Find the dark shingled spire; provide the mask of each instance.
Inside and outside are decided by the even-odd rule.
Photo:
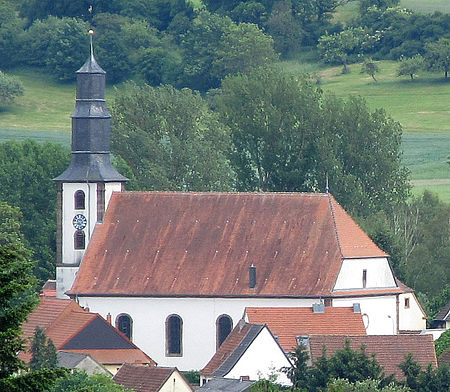
[[[105,98],[105,71],[99,66],[94,57],[91,37],[91,45],[90,56],[83,66],[77,72],[76,106],[72,116],[72,160],[68,169],[54,180],[58,182],[124,182],[128,179],[118,173],[112,165],[110,159],[110,114],[106,107]]]

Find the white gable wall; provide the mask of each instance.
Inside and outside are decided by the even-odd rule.
[[[361,313],[363,317],[364,326],[368,335],[390,335],[397,334],[396,299],[396,295],[388,295],[390,296],[367,297],[345,298],[337,298],[333,299],[333,307],[346,307],[353,306],[354,303],[359,303],[361,308]]]
[[[366,270],[367,281],[366,282],[366,288],[384,288],[395,287],[397,286],[391,269],[388,262],[387,258],[383,257],[383,258],[348,259],[344,259],[333,290],[358,289],[363,288],[363,271]]]
[[[426,330],[426,318],[420,306],[414,293],[399,294],[399,330]]]
[[[192,389],[182,376],[180,374],[178,371],[174,371],[159,390],[158,392],[192,392]]]
[[[110,312],[114,326],[117,316],[124,313],[129,315],[133,319],[132,332],[132,341],[142,350],[161,366],[176,367],[181,370],[201,370],[216,352],[216,321],[219,316],[226,314],[232,318],[234,327],[242,317],[245,307],[297,306],[308,307],[317,302],[317,299],[272,299],[232,298],[136,298],[78,297],[80,306],[89,307],[91,312],[98,312],[105,318]],[[166,344],[165,327],[167,317],[175,313],[183,319],[182,356],[166,356],[165,348]]]
[[[292,367],[282,349],[277,343],[266,326],[259,334],[238,361],[228,374],[225,375],[226,378],[238,379],[242,376],[249,376],[251,380],[268,379],[273,375],[277,376],[276,382],[285,385],[292,385],[286,374],[280,370],[285,367]]]

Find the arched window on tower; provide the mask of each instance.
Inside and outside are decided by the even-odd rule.
[[[177,315],[170,315],[166,320],[166,356],[182,356],[182,325],[183,323],[181,317]]]
[[[74,203],[75,209],[85,209],[85,194],[83,190],[79,190],[75,192],[74,197]]]
[[[116,322],[116,328],[131,340],[132,336],[132,321],[131,317],[127,314],[121,314],[117,317]]]
[[[218,348],[219,348],[225,340],[230,333],[233,327],[233,325],[231,317],[227,315],[222,315],[220,316],[219,316],[216,322],[217,349]]]
[[[79,250],[85,249],[85,234],[83,231],[79,230],[77,230],[74,234],[74,249]]]

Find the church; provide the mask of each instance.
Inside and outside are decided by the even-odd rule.
[[[108,319],[161,366],[175,366],[181,370],[202,369],[243,316],[246,308],[311,307],[320,312],[332,307],[352,307],[360,312],[367,335],[396,335],[406,331],[425,329],[425,316],[412,290],[396,279],[389,263],[389,255],[379,249],[345,211],[330,193],[221,193],[189,192],[125,192],[124,187],[127,180],[112,167],[110,159],[110,115],[105,104],[105,73],[95,60],[91,46],[91,56],[77,72],[76,106],[72,118],[72,160],[67,170],[55,179],[58,191],[57,272],[57,296],[73,298],[82,306]]]

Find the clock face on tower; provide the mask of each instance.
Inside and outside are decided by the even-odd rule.
[[[72,221],[74,228],[78,230],[82,230],[86,227],[87,221],[86,217],[82,214],[76,214]]]

